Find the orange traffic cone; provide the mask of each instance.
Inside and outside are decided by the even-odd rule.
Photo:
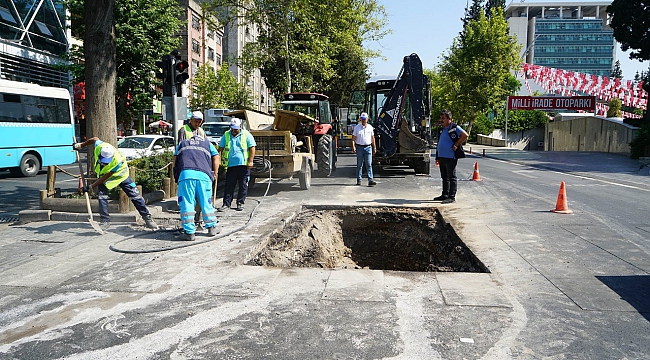
[[[439,162],[437,159],[435,162],[435,166],[438,167],[439,167]]]
[[[550,211],[552,212],[564,214],[572,214],[573,212],[574,211],[568,209],[567,199],[566,194],[565,183],[561,182],[560,188],[556,204],[556,208]]]
[[[472,176],[472,181],[482,181],[480,177],[478,166],[478,162],[475,162],[474,169],[473,178]]]

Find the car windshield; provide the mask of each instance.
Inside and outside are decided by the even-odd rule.
[[[119,145],[118,143],[118,148],[131,149],[146,149],[153,142],[154,138],[142,137],[135,137],[131,138],[125,138]]]
[[[230,129],[230,128],[229,124],[215,124],[205,123],[207,124],[203,124],[203,128],[207,136],[222,136],[226,131]]]

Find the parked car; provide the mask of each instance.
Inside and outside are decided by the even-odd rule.
[[[162,153],[165,151],[174,151],[174,138],[170,136],[156,135],[136,135],[125,137],[118,145],[119,150],[124,154],[127,160],[130,160]]]

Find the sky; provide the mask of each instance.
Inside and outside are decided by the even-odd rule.
[[[403,57],[417,52],[425,68],[432,68],[439,63],[440,56],[447,51],[453,40],[458,35],[462,28],[461,16],[463,18],[466,1],[460,0],[377,0],[385,7],[388,17],[388,27],[394,31],[377,42],[370,42],[366,44],[370,49],[379,49],[386,60],[378,59],[373,59],[371,69],[371,76],[382,75],[390,75],[397,76],[402,66]],[[627,54],[620,49],[620,45],[617,45],[617,58],[621,63],[624,79],[633,79],[636,71],[648,71],[648,61],[642,63],[636,60],[630,60]],[[533,0],[526,0],[527,3],[540,2]],[[507,0],[506,5],[511,1]]]

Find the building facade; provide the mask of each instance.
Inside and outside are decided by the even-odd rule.
[[[57,69],[56,65],[66,63],[60,57],[68,51],[71,40],[71,36],[67,22],[66,11],[61,0],[40,0],[30,1],[0,0],[0,78],[16,81],[28,82],[46,86],[66,88],[70,88],[70,80],[68,72]]]
[[[192,0],[180,0],[179,5],[184,9],[183,16],[184,25],[179,34],[181,41],[179,52],[182,59],[188,61],[190,78],[183,87],[182,96],[191,97],[191,83],[192,79],[197,73],[200,66],[204,64],[209,63],[216,71],[220,69],[223,61],[223,31],[216,17],[208,13],[204,13],[201,8],[200,4]]]
[[[228,63],[229,69],[238,81],[245,84],[251,93],[253,102],[253,109],[261,112],[268,113],[274,109],[274,98],[266,86],[259,69],[244,69],[239,63],[238,59],[242,56],[245,44],[256,41],[258,33],[257,25],[247,23],[240,17],[235,17],[232,21],[225,26],[224,35],[224,58]]]
[[[606,76],[610,76],[616,59],[616,43],[613,36],[613,31],[608,25],[606,8],[612,1],[582,1],[576,2],[551,1],[534,3],[514,2],[507,6],[506,13],[511,35],[516,36],[517,40],[522,46],[522,58],[528,63],[571,71]]]

